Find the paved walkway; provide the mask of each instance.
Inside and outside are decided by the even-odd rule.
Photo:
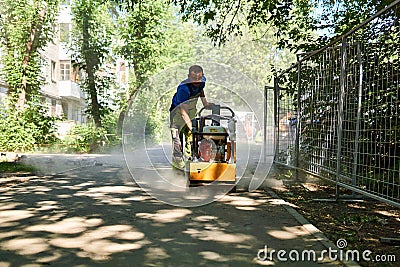
[[[309,255],[307,251],[315,251],[317,259],[325,248],[318,237],[313,234],[314,228],[304,222],[300,223],[284,206],[282,201],[260,189],[253,192],[241,191],[228,194],[208,204],[192,207],[172,206],[154,198],[139,187],[132,178],[121,156],[102,155],[70,156],[44,155],[40,156],[29,156],[26,160],[32,162],[36,160],[38,165],[42,166],[42,175],[27,182],[8,188],[0,188],[0,266],[202,266],[255,266],[259,265],[276,266],[339,266],[342,264],[327,258],[317,261],[292,261],[289,257],[301,259],[302,253],[307,260]],[[270,251],[286,250],[286,255],[281,254],[281,260]],[[160,163],[155,169],[167,171]],[[254,171],[244,169],[244,176]],[[179,172],[172,175],[179,180]]]

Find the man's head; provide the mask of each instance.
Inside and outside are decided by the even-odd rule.
[[[197,65],[194,65],[189,68],[189,72],[188,77],[191,83],[196,86],[200,85],[201,81],[202,83],[203,74],[203,70],[201,66]]]

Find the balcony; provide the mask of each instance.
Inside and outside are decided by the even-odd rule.
[[[81,90],[78,84],[69,80],[65,81],[60,81],[58,82],[59,96],[72,100],[79,101],[84,99],[85,98],[84,94]]]

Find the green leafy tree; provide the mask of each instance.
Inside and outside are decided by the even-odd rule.
[[[131,5],[125,5],[127,12],[121,15],[118,28],[121,45],[118,44],[117,53],[128,61],[132,69],[132,77],[128,97],[123,99],[121,103],[121,111],[118,122],[118,128],[121,129],[125,114],[128,108],[137,95],[138,91],[153,74],[165,68],[170,65],[193,59],[194,49],[194,45],[190,45],[194,37],[189,25],[187,24],[181,25],[176,16],[176,11],[170,7],[166,1],[163,0],[149,1],[130,2]]]
[[[192,19],[198,23],[206,26],[206,34],[217,44],[224,44],[231,36],[242,35],[244,25],[253,29],[265,24],[274,28],[279,46],[289,48],[294,51],[310,51],[320,47],[336,36],[346,32],[393,1],[389,0],[341,0],[337,1],[325,0],[291,0],[287,1],[269,0],[264,1],[244,0],[240,1],[234,0],[201,0],[197,1],[171,0],[171,2],[179,6],[184,19]]]
[[[30,105],[25,105],[24,112],[10,112],[10,109],[3,105],[0,110],[0,150],[5,151],[11,151],[20,152],[31,151],[38,145],[54,143],[57,139],[55,135],[55,118],[47,114],[46,108],[39,104],[38,101],[30,101]]]
[[[54,21],[58,11],[58,0],[27,1],[23,0],[12,1],[8,0],[0,0],[0,40],[2,55],[1,60],[2,64],[1,73],[2,79],[8,84],[8,93],[7,100],[1,104],[0,131],[0,150],[13,151],[23,151],[32,150],[35,145],[54,142],[54,118],[48,116],[46,110],[40,103],[39,91],[44,82],[40,76],[40,54],[45,46],[54,38]]]
[[[77,125],[71,129],[70,134],[64,141],[69,147],[72,152],[84,153],[93,152],[98,152],[102,146],[106,143],[105,137],[106,131],[103,127],[97,127],[91,123],[86,125]]]
[[[109,110],[106,104],[107,99],[105,91],[111,87],[112,75],[105,70],[105,63],[112,60],[110,58],[112,41],[114,36],[110,10],[111,5],[108,1],[90,0],[78,0],[73,2],[72,10],[73,16],[73,25],[72,44],[73,56],[77,66],[86,73],[84,82],[81,85],[82,88],[88,95],[89,100],[87,113],[91,116],[96,127],[102,127],[101,120]]]
[[[2,62],[4,66],[1,71],[2,76],[8,85],[8,93],[11,100],[10,104],[16,106],[21,110],[24,106],[26,101],[37,95],[43,82],[40,78],[40,51],[52,40],[54,32],[53,28],[55,17],[58,12],[59,0],[33,0],[35,1],[19,0],[14,1],[8,0],[0,0],[1,11],[0,12],[0,39],[3,50],[3,55]]]

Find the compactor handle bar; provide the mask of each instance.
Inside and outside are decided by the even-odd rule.
[[[235,117],[235,113],[234,112],[231,108],[224,106],[220,106],[220,109],[225,109],[230,111],[231,113],[232,118]],[[204,107],[202,107],[198,113],[199,116],[201,116],[201,113],[205,110],[207,109]],[[222,118],[227,118],[226,116],[222,116],[217,114],[211,114],[213,115],[217,115]]]
[[[232,119],[234,117],[221,116],[223,115],[215,114],[208,114],[210,115],[206,115],[202,117],[206,119],[211,119],[218,118],[228,120],[228,121]]]

